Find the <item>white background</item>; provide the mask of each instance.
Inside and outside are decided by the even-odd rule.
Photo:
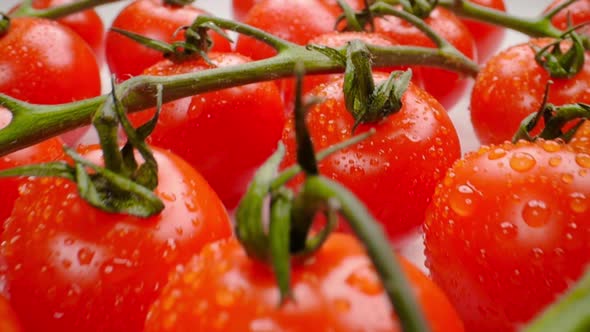
[[[463,151],[469,151],[475,149],[480,145],[474,135],[469,116],[468,108],[469,104],[469,92],[464,97],[456,106],[449,110],[452,119],[456,127],[460,137]],[[540,13],[552,0],[505,0],[506,5],[509,12],[524,16],[534,16]],[[196,5],[218,16],[231,17],[231,0],[198,0]],[[404,248],[402,248],[402,253],[419,266],[423,267],[423,250],[421,237],[414,236],[409,238]],[[124,1],[120,2],[101,6],[97,10],[104,19],[105,25],[108,28],[117,12],[130,1]],[[501,48],[527,40],[527,37],[519,33],[509,31]],[[0,0],[0,11],[7,11],[22,0]],[[106,66],[103,70],[103,82],[108,82],[109,75]],[[108,87],[108,83],[102,85]]]

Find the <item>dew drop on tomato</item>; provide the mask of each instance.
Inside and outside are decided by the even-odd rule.
[[[544,226],[548,223],[551,212],[547,205],[544,201],[536,200],[530,200],[523,208],[522,213],[522,217],[526,224],[530,226],[535,228]]]
[[[588,209],[588,198],[582,193],[574,193],[569,196],[571,197],[570,206],[571,210],[576,213],[583,213],[587,211]]]

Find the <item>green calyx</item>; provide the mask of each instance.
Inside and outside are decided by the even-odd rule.
[[[379,85],[375,85],[372,74],[371,59],[371,54],[364,43],[357,41],[351,41],[347,49],[346,65],[344,83],[344,91],[346,106],[355,119],[355,127],[362,123],[368,123],[377,122],[390,115],[399,111],[402,106],[402,98],[409,85],[412,74],[411,69],[404,72],[399,71],[393,72],[387,80]]]
[[[422,19],[429,17],[430,13],[435,9],[438,4],[438,0],[399,0],[399,2],[402,6],[405,11],[409,13]]]
[[[538,139],[552,140],[558,139],[569,142],[583,123],[590,118],[590,105],[582,103],[567,104],[557,106],[547,102],[548,98],[550,82],[546,88],[542,105],[538,111],[526,117],[522,122],[512,140],[514,142],[521,140],[534,141]],[[540,133],[536,135],[531,135],[531,133],[538,125],[542,118],[544,126]]]
[[[187,6],[193,3],[195,1],[193,0],[164,0],[164,3],[168,5],[177,6]]]
[[[583,68],[585,60],[585,44],[583,39],[576,32],[581,26],[571,28],[553,42],[546,46],[541,48],[532,46],[535,52],[535,61],[549,73],[552,78],[571,78],[580,72]],[[569,41],[571,44],[565,52],[561,49],[564,41]]]

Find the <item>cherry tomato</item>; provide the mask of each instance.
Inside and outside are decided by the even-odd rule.
[[[40,143],[4,156],[0,156],[0,170],[31,164],[35,164],[57,160],[63,156],[62,143],[59,138],[53,138]],[[20,178],[0,178],[0,195],[1,199],[0,210],[0,234],[2,233],[4,221],[11,213],[14,203],[18,196],[18,188],[22,181]],[[0,107],[0,130],[9,124],[11,117],[11,113],[4,108]]]
[[[366,132],[371,128],[377,129],[375,134],[356,145],[338,152],[318,164],[321,173],[341,183],[353,192],[369,209],[377,220],[381,221],[388,236],[392,239],[396,239],[410,230],[422,224],[425,211],[436,185],[453,162],[460,157],[460,148],[457,133],[446,112],[438,102],[420,88],[411,83],[402,100],[403,106],[399,112],[391,115],[376,123],[359,125],[356,129],[355,134]],[[352,130],[355,121],[350,113],[346,110],[343,95],[343,81],[339,78],[310,92],[325,101],[309,109],[307,116],[307,122],[315,149],[320,150],[349,138],[353,135]],[[289,119],[283,133],[283,141],[287,147],[283,166],[292,165],[296,159],[293,119]],[[377,82],[385,80],[387,75],[380,73],[374,73]]]
[[[201,173],[218,194],[228,209],[234,208],[246,189],[254,172],[274,151],[280,138],[285,121],[282,101],[276,85],[270,82],[261,82],[202,94],[165,104],[157,127],[148,139],[151,144],[171,150],[186,160]],[[214,67],[201,59],[180,62],[162,61],[144,72],[149,75],[171,75],[204,70]],[[250,59],[235,53],[209,53],[209,60],[218,67],[227,67],[248,62]],[[153,111],[131,115],[131,119],[138,124],[146,121],[153,115]]]
[[[260,0],[249,12],[244,22],[279,37],[297,44],[303,45],[313,38],[322,34],[333,31],[336,22],[337,16],[333,9],[324,5],[318,0],[295,0],[291,1],[275,0]],[[242,35],[237,40],[236,51],[257,60],[273,56],[276,52],[269,46],[250,37]]]
[[[18,320],[15,314],[11,308],[9,303],[7,299],[5,299],[0,293],[0,331],[7,332],[21,332],[22,330]]]
[[[541,47],[549,43],[550,39],[537,39],[525,44],[513,46],[491,58],[478,74],[472,93],[470,106],[472,123],[478,138],[482,144],[499,143],[511,139],[523,119],[530,114],[538,110],[541,105],[546,85],[550,79],[549,73],[534,61],[535,54],[529,43]],[[590,103],[590,54],[586,51],[585,62],[582,71],[572,78],[568,79],[550,78],[553,82],[549,90],[549,102],[558,105],[577,102]]]
[[[166,4],[164,0],[136,0],[131,3],[120,12],[113,22],[112,26],[151,38],[167,42],[171,42],[175,40],[181,40],[185,37],[182,32],[177,32],[178,28],[191,25],[198,15],[209,14],[200,9],[190,6],[178,6]],[[106,38],[106,59],[111,72],[121,81],[140,74],[148,67],[164,59],[160,52],[153,50],[115,32],[109,31]],[[221,52],[230,51],[231,46],[225,38],[216,33],[212,32],[210,36],[214,44],[212,50]]]
[[[476,42],[478,59],[480,63],[485,63],[485,61],[497,51],[505,34],[505,29],[499,26],[494,25],[467,19],[461,19],[461,20],[470,32]],[[472,3],[505,12],[506,8],[503,0],[472,0]]]
[[[142,331],[147,309],[166,282],[168,273],[178,265],[185,262],[208,242],[228,237],[231,233],[230,221],[222,203],[203,178],[180,158],[166,151],[156,149],[154,153],[159,166],[159,184],[155,191],[165,204],[165,210],[158,215],[144,219],[127,215],[106,213],[93,208],[79,197],[76,186],[67,179],[43,178],[32,180],[24,187],[11,216],[8,218],[0,249],[0,254],[5,256],[8,266],[7,275],[11,303],[27,331]],[[83,154],[91,160],[99,160],[101,153],[96,147]]]
[[[247,15],[249,10],[257,3],[262,1],[260,0],[232,0],[233,16],[239,21],[243,21]],[[336,0],[318,0],[323,4],[328,6],[338,13],[342,12]],[[346,2],[354,9],[358,10],[363,8],[364,6],[363,0],[347,0]]]
[[[95,10],[90,9],[84,11],[69,15],[57,20],[60,23],[71,29],[84,39],[93,50],[98,58],[102,59],[103,53],[104,29],[103,22]],[[33,8],[40,9],[44,9],[72,3],[77,1],[73,0],[34,0],[32,4]]]
[[[454,46],[465,55],[473,60],[477,60],[476,49],[474,40],[469,31],[457,17],[451,12],[438,6],[425,21],[431,28]],[[441,69],[425,67],[421,69],[424,76],[429,78],[424,81],[424,88],[448,109],[456,103],[466,90],[468,83],[468,78],[462,76],[456,73]],[[391,37],[403,45],[410,45],[428,47],[434,47],[434,43],[429,38],[410,23],[395,17],[388,16],[383,18],[379,18],[375,20],[376,31]]]
[[[401,331],[378,278],[362,246],[350,235],[334,234],[317,253],[302,263],[294,263],[292,274],[292,285],[294,300],[279,307],[279,294],[271,268],[250,259],[236,240],[219,241],[208,246],[180,271],[173,276],[160,297],[151,308],[146,324],[146,332],[173,331],[205,331],[209,332],[235,330],[289,332],[311,331]],[[446,332],[463,331],[462,323],[444,295],[431,281],[413,266],[400,258],[405,272],[433,330]]]
[[[571,147],[552,141],[522,142],[515,145],[510,143],[482,147],[479,151],[468,154],[454,165],[437,189],[425,223],[425,239],[427,263],[433,278],[446,292],[464,320],[467,331],[513,331],[536,315],[581,276],[589,261],[590,239],[590,157],[589,153],[575,152]]]
[[[0,38],[0,92],[28,102],[42,104],[53,104],[64,103],[96,96],[100,94],[101,88],[100,73],[94,53],[86,43],[76,34],[69,29],[53,21],[35,18],[14,18],[6,35]]]
[[[578,0],[565,8],[552,18],[552,23],[558,28],[563,30],[567,30],[569,28],[568,23],[568,16],[573,26],[581,24],[590,21],[590,0]],[[551,9],[564,2],[563,0],[555,0],[550,4],[546,10],[547,11]],[[590,32],[586,26],[584,31]]]
[[[380,46],[390,46],[400,44],[388,37],[378,33],[354,32],[338,32],[334,31],[314,38],[309,41],[309,44],[320,45],[337,48],[346,46],[348,42],[357,39],[362,41],[368,44]],[[307,93],[317,86],[327,82],[336,77],[339,77],[339,74],[309,75],[304,78],[303,93]],[[283,97],[288,111],[292,110],[295,92],[294,83],[294,79],[286,79],[281,82],[281,87],[283,91]],[[423,86],[423,82],[420,69],[417,69],[413,72],[412,81],[419,86]],[[387,68],[376,68],[376,70],[389,73],[395,70],[405,69],[400,67],[389,67]]]

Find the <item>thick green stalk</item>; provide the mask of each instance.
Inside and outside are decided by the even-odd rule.
[[[118,2],[123,0],[79,0],[79,1],[54,7],[45,9],[36,9],[31,7],[31,1],[23,2],[19,9],[12,14],[11,17],[35,17],[51,19],[56,19],[88,9],[98,6],[110,3]]]
[[[308,176],[305,183],[305,193],[310,200],[325,201],[336,200],[340,205],[340,212],[345,218],[356,235],[364,245],[370,258],[374,265],[389,299],[393,306],[404,332],[424,332],[430,330],[426,321],[402,269],[382,229],[365,207],[353,194],[340,184],[321,176]]]

